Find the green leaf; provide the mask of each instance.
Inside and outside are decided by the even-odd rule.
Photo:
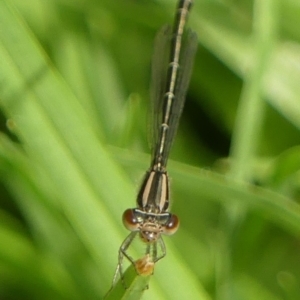
[[[124,274],[124,278],[120,278],[116,284],[111,288],[107,294],[104,299],[109,300],[117,299],[128,300],[135,300],[140,299],[145,291],[149,288],[148,286],[150,279],[151,275],[145,276],[138,275],[133,265],[131,265]],[[124,284],[127,284],[125,289]]]

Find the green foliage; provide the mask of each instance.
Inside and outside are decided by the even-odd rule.
[[[122,211],[135,205],[135,194],[139,181],[149,162],[147,140],[147,113],[149,94],[150,64],[155,34],[163,24],[172,22],[176,1],[84,0],[0,0],[0,106],[2,113],[0,143],[1,206],[0,211],[0,299],[101,299],[109,289],[117,262],[118,248],[127,234],[121,223]],[[198,35],[199,47],[185,112],[171,156],[169,171],[172,181],[173,212],[180,216],[181,227],[174,237],[166,237],[167,256],[155,266],[155,270],[143,299],[298,299],[300,292],[300,263],[299,254],[300,212],[299,199],[300,57],[299,4],[293,0],[237,1],[196,0],[188,24]],[[118,283],[116,297],[127,299],[131,297]],[[133,282],[138,279],[128,273]]]

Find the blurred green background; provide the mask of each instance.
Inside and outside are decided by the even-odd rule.
[[[121,215],[124,210],[135,205],[135,195],[142,177],[149,164],[148,129],[149,85],[154,36],[161,26],[172,22],[176,5],[176,0],[0,0],[0,99],[1,113],[0,160],[1,181],[0,220],[0,299],[101,299],[110,287],[117,261],[118,248],[128,233],[122,226]],[[181,227],[174,237],[166,237],[167,257],[158,263],[144,299],[300,299],[300,208],[299,204],[300,188],[300,83],[300,2],[295,0],[236,1],[232,0],[195,0],[188,24],[198,35],[199,47],[184,112],[169,164],[173,202],[172,211],[180,216]]]

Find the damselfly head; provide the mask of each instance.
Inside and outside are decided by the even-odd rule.
[[[157,241],[163,231],[161,226],[159,224],[153,223],[144,223],[141,228],[140,231],[140,237],[144,243],[153,243]]]
[[[123,223],[126,228],[131,231],[140,231],[140,236],[143,241],[147,243],[151,243],[157,240],[161,234],[171,235],[175,233],[179,227],[179,219],[176,215],[168,213],[158,214],[152,213],[148,213],[138,209],[127,209],[123,214]]]

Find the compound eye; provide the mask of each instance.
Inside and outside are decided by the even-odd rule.
[[[138,220],[133,209],[128,209],[123,213],[122,220],[124,225],[127,229],[131,231],[135,231],[139,230],[139,225]]]
[[[164,231],[163,233],[167,235],[171,235],[175,233],[178,230],[180,222],[178,217],[176,215],[172,214],[169,219],[165,226]]]

